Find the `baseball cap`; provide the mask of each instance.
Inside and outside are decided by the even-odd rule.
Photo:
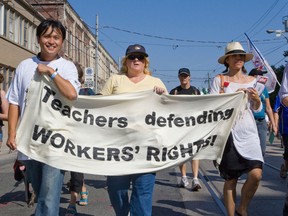
[[[253,76],[258,75],[262,76],[262,75],[267,73],[267,71],[257,70],[259,69],[255,68],[253,69],[249,72],[249,76]]]
[[[189,76],[190,76],[190,70],[187,68],[180,68],[178,74],[178,75],[185,74]]]
[[[132,53],[140,53],[146,56],[147,57],[148,57],[148,53],[147,55],[145,48],[141,45],[139,44],[135,44],[133,45],[129,45],[127,49],[126,50],[126,56],[127,56]]]

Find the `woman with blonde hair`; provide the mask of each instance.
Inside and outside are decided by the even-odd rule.
[[[152,197],[155,181],[155,173],[136,173],[131,175],[119,176],[108,176],[107,178],[108,192],[111,203],[117,216],[127,216],[130,211],[130,215],[152,216]],[[113,75],[108,79],[104,87],[100,93],[103,95],[107,95],[132,92],[153,89],[158,94],[167,93],[167,89],[161,80],[151,76],[151,73],[148,68],[149,64],[148,54],[143,46],[138,44],[134,44],[129,46],[126,51],[126,55],[122,60],[122,64],[121,73]],[[132,186],[131,198],[129,203],[128,190],[130,187],[130,182]],[[139,110],[135,110],[136,113]]]

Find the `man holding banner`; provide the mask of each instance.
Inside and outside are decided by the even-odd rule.
[[[80,87],[77,70],[74,64],[62,58],[58,54],[62,47],[66,34],[66,30],[60,21],[48,19],[41,22],[37,28],[36,33],[38,42],[41,48],[41,52],[36,56],[27,59],[21,62],[16,69],[15,76],[8,91],[7,96],[9,102],[8,133],[7,146],[12,150],[16,150],[19,145],[29,146],[31,139],[25,141],[23,135],[20,141],[16,139],[16,129],[18,120],[20,120],[20,125],[23,118],[24,110],[26,107],[26,96],[30,85],[37,76],[49,76],[54,83],[61,94],[70,101],[77,99],[77,92],[79,92]],[[27,169],[27,173],[31,178],[32,185],[37,197],[37,206],[35,212],[35,216],[54,216],[59,215],[59,205],[62,186],[63,184],[64,172],[47,164],[29,158],[20,151],[17,159],[24,161]],[[29,123],[24,125],[27,127]],[[36,94],[40,94],[38,91]]]

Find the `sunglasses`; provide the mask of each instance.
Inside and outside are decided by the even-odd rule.
[[[129,55],[127,58],[130,60],[135,60],[136,58],[141,61],[145,59],[145,56],[143,55]]]

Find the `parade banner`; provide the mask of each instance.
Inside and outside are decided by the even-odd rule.
[[[226,141],[235,120],[241,116],[241,112],[245,109],[247,98],[243,92],[217,95],[157,95],[152,90],[106,96],[79,96],[76,101],[70,101],[63,97],[49,78],[36,75],[28,90],[25,111],[17,131],[16,141],[18,145],[18,150],[32,158],[63,170],[102,175],[121,175],[137,173],[155,172],[184,162],[190,159],[204,159],[220,161]]]

